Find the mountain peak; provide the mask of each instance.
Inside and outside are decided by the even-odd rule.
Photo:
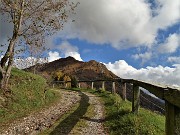
[[[74,57],[70,56],[67,57],[63,59],[73,60],[76,60]]]
[[[47,75],[48,74],[50,78],[53,72],[55,72],[59,71],[64,72],[62,73],[70,76],[74,76],[78,79],[83,80],[92,80],[96,78],[96,79],[100,79],[109,78],[109,79],[113,78],[117,78],[117,76],[112,73],[112,72],[107,69],[105,65],[94,60],[90,60],[89,62],[85,62],[79,61],[74,58],[70,56],[66,58],[61,58],[52,62],[48,63],[45,64],[41,66],[37,66],[36,69],[38,72],[43,74],[43,73]],[[30,68],[28,69],[32,71],[33,68]]]

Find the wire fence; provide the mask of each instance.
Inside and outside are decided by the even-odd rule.
[[[160,106],[156,104],[152,101],[151,102],[148,98],[144,97],[141,93],[140,96],[140,97],[147,101],[148,102],[152,105],[156,107],[162,111],[163,112],[165,112],[165,109]],[[159,100],[159,102],[160,102],[160,101]]]

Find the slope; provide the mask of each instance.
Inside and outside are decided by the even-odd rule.
[[[62,58],[49,63],[47,63],[40,65],[33,66],[27,69],[29,71],[33,71],[34,69],[35,68],[37,72],[43,75],[44,77],[49,78],[51,77],[52,73],[58,71],[62,71],[64,74],[74,76],[79,80],[87,80],[100,79],[113,78],[117,78],[117,76],[107,69],[104,64],[97,62],[94,60],[92,60],[88,62],[84,62],[76,60],[72,57],[68,57],[66,58]]]
[[[37,72],[49,80],[51,80],[54,72],[60,71],[64,74],[68,75],[69,76],[73,76],[77,78],[77,80],[96,80],[101,79],[99,80],[106,79],[118,78],[118,76],[117,76],[107,69],[105,65],[94,60],[92,60],[88,62],[84,62],[76,60],[72,57],[68,57],[66,58],[62,58],[49,63],[41,64],[43,65],[38,65],[28,68],[27,70],[32,72],[34,69],[35,68]],[[163,113],[164,113],[163,106],[164,108],[164,104],[157,99],[146,94],[147,93],[142,92],[142,94],[144,98],[141,97],[141,104],[142,106],[151,110],[156,111]],[[127,85],[127,97],[131,102],[132,96],[132,85],[128,84]],[[116,91],[120,94],[122,94],[121,83],[117,82],[116,83]],[[112,89],[112,83],[110,82],[106,82],[105,85],[106,90],[111,91]],[[97,82],[93,84],[95,89],[99,89],[102,87],[102,83],[101,82]],[[91,87],[91,83],[81,83],[81,87],[85,88],[89,88]],[[155,104],[149,104],[149,101],[153,102]],[[159,105],[160,107],[160,108],[158,107]]]
[[[5,97],[1,91],[0,96],[0,130],[4,127],[8,126],[11,121],[15,121],[14,120],[25,116],[32,112],[45,106],[46,106],[52,102],[57,99],[58,95],[57,93],[53,91],[48,89],[46,82],[46,80],[40,76],[25,72],[17,69],[12,69],[12,74],[10,80],[9,88],[11,89],[11,93],[8,98],[6,95]]]

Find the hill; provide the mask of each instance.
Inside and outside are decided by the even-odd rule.
[[[17,69],[13,69],[9,83],[9,87],[11,90],[11,95],[8,97],[3,94],[1,90],[0,93],[0,130],[5,127],[9,125],[12,121],[25,116],[32,112],[33,111],[41,109],[41,108],[49,105],[57,99],[58,95],[55,91],[48,89],[46,82],[46,80],[40,76]]]
[[[106,79],[117,78],[117,76],[107,69],[105,65],[94,60],[88,61],[90,62],[84,62],[76,60],[72,57],[68,57],[66,58],[62,58],[49,63],[47,63],[40,65],[33,66],[27,69],[29,71],[34,71],[34,67],[36,71],[44,76],[44,77],[49,79],[51,76],[53,72],[60,71],[67,75],[76,77],[79,80],[87,80],[102,79]]]
[[[40,74],[49,80],[51,80],[54,72],[60,71],[64,74],[69,76],[73,76],[78,80],[90,80],[103,79],[107,79],[118,78],[118,76],[117,76],[107,69],[105,65],[94,60],[92,60],[88,62],[84,62],[76,60],[72,57],[66,57],[68,58],[63,58],[56,60],[52,62],[39,65],[33,66],[25,70],[27,70],[33,72],[34,70],[35,69],[38,74]],[[157,99],[148,95],[142,91],[141,92],[141,104],[142,106],[151,110],[156,111],[163,113],[164,113],[163,107],[164,109],[164,104]],[[132,85],[128,84],[127,85],[127,97],[131,102],[132,96]],[[122,92],[121,87],[121,83],[117,82],[116,83],[116,90],[121,96]],[[112,83],[110,82],[106,82],[105,85],[106,90],[111,91],[112,89]],[[94,84],[94,88],[98,89],[102,87],[102,83],[101,82],[97,82]],[[91,88],[91,83],[81,83],[81,86],[85,88]]]

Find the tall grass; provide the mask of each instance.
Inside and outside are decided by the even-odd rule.
[[[33,111],[34,111],[43,107],[49,104],[58,98],[58,93],[52,90],[48,89],[45,79],[37,75],[20,70],[16,69],[13,69],[12,71],[12,75],[11,75],[9,87],[12,90],[11,97],[5,100],[7,101],[1,106],[0,107],[0,124],[7,123],[13,120],[27,115]],[[0,96],[3,97],[2,94]]]

